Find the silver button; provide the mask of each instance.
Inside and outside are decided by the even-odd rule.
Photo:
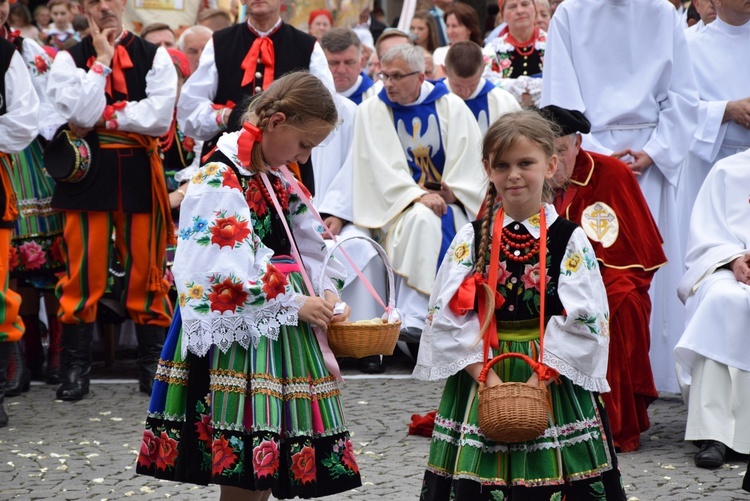
[[[512,284],[516,284],[517,283],[517,279],[516,277],[512,277],[510,280]]]
[[[262,60],[259,58],[257,61],[258,66],[259,65],[262,64]]]
[[[258,79],[262,78],[262,76],[261,71],[260,73],[259,71],[255,73],[255,78]]]
[[[256,94],[257,93],[259,93],[263,90],[262,89],[260,86],[256,86],[254,90]]]
[[[520,250],[515,250],[514,253],[515,256],[519,256],[520,254]]]
[[[515,224],[514,227],[515,230],[518,230],[520,228],[519,224]]]
[[[509,305],[508,310],[512,312],[513,310],[514,312],[515,307],[514,309],[514,305]]]

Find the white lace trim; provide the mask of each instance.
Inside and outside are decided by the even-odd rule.
[[[548,351],[544,352],[544,363],[554,369],[577,385],[589,391],[601,393],[605,393],[610,391],[610,387],[605,377],[597,378],[582,373],[577,369],[563,360],[552,354]]]
[[[420,365],[416,365],[412,375],[415,379],[427,381],[432,381],[445,379],[457,373],[471,364],[479,362],[484,362],[484,357],[482,353],[478,353],[467,357],[461,358],[457,360],[437,365],[430,366]]]
[[[524,443],[509,445],[498,444],[482,436],[488,443],[483,442],[482,440],[465,438],[457,438],[437,431],[433,431],[432,440],[440,440],[449,443],[458,447],[465,447],[467,446],[482,450],[485,453],[494,453],[501,452],[506,453],[510,451],[524,451],[529,452],[552,449],[559,449],[587,441],[596,441],[601,440],[601,433],[597,430],[593,430],[570,438],[564,439],[555,438],[551,441],[534,443],[530,444]],[[543,435],[538,438],[548,438],[547,431]],[[496,445],[488,445],[489,442]]]
[[[298,311],[306,300],[306,296],[299,294],[284,294],[277,299],[266,303],[261,307],[249,309],[246,314],[223,317],[188,319],[183,319],[182,356],[186,356],[188,351],[201,357],[206,355],[212,346],[216,346],[225,354],[234,342],[248,350],[251,343],[257,348],[260,337],[264,336],[277,341],[281,325],[292,326],[298,326]]]

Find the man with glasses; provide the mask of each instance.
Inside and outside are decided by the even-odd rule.
[[[480,156],[481,134],[473,115],[460,98],[450,93],[442,82],[433,84],[425,80],[423,55],[419,47],[402,44],[391,48],[382,56],[380,78],[385,86],[377,96],[361,104],[355,121],[354,142],[354,200],[353,214],[355,224],[379,231],[397,276],[396,305],[402,315],[402,340],[408,342],[414,356],[427,314],[428,301],[437,269],[457,230],[476,216],[483,198],[485,177]]]

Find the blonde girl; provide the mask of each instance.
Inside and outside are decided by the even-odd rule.
[[[345,275],[339,262],[322,270],[324,242],[315,230],[312,216],[277,167],[307,160],[311,150],[332,131],[338,120],[333,98],[322,83],[308,73],[298,72],[277,80],[250,105],[242,131],[226,134],[217,142],[217,151],[190,181],[180,214],[180,232],[173,270],[180,306],[160,359],[137,467],[138,473],[184,482],[221,485],[221,500],[266,500],[272,492],[276,499],[325,496],[360,486],[360,475],[344,419],[337,382],[335,360],[325,358],[326,348],[311,327],[318,326],[323,334],[330,322],[347,320],[349,309],[334,318],[333,309],[338,297],[333,281]],[[301,265],[315,279],[325,272],[322,291],[307,290],[300,276]],[[282,219],[287,221],[304,262],[297,261]],[[282,212],[273,206],[275,197]]]
[[[557,166],[552,125],[535,112],[527,110],[506,114],[489,127],[483,142],[483,160],[489,183],[482,218],[464,227],[456,236],[440,268],[430,301],[429,317],[423,333],[414,377],[425,380],[447,379],[437,415],[421,496],[422,500],[625,500],[616,459],[609,435],[606,415],[597,394],[610,390],[605,378],[608,346],[608,302],[594,254],[582,229],[558,216],[548,200],[548,184]],[[543,363],[560,375],[548,386],[551,406],[549,425],[541,437],[522,443],[497,443],[486,437],[478,424],[477,378],[486,360],[483,351],[485,341],[491,346],[490,356],[509,352],[522,353],[534,359],[538,358],[541,313],[547,320],[544,336]],[[510,381],[538,385],[537,376],[523,360],[505,359],[488,372],[487,387]],[[497,270],[497,293],[491,294],[485,280],[492,266]],[[490,263],[490,248],[499,239],[499,262]],[[546,263],[540,263],[540,239],[546,239]],[[494,324],[486,338],[480,338],[481,327]],[[540,313],[540,294],[545,294],[545,311]],[[539,267],[545,265],[546,277],[543,284]],[[487,311],[483,319],[477,310]]]

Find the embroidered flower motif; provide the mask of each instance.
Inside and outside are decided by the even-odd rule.
[[[564,265],[566,270],[564,275],[570,275],[573,273],[577,272],[583,262],[582,256],[577,251],[570,256],[566,258]]]
[[[512,274],[511,272],[507,270],[507,261],[500,261],[498,264],[498,284],[504,284],[511,278]]]
[[[212,446],[212,455],[213,459],[212,470],[212,474],[219,475],[226,469],[230,469],[237,459],[237,457],[228,441],[223,436],[214,440]]]
[[[181,292],[178,299],[179,300],[179,304],[182,308],[183,307],[186,305],[188,299],[187,295],[183,292]]]
[[[287,277],[273,265],[269,263],[266,272],[262,278],[263,288],[268,300],[274,299],[279,295],[284,293],[287,283]]]
[[[199,216],[194,216],[193,221],[192,232],[197,233],[202,232],[208,225],[208,221],[204,219],[203,219]]]
[[[525,265],[524,274],[521,278],[522,282],[527,290],[534,288],[541,292],[540,283],[539,285],[540,277],[540,263],[536,263],[535,265]],[[550,280],[550,278],[547,274],[544,286],[546,287]]]
[[[293,455],[291,459],[292,463],[291,467],[294,478],[294,480],[304,483],[312,482],[315,480],[316,474],[315,454],[313,449],[309,446],[304,446],[301,451]]]
[[[43,248],[37,243],[33,241],[28,241],[18,247],[19,253],[20,251],[21,262],[27,270],[32,270],[41,268],[46,262],[45,254]]]
[[[267,213],[268,209],[267,204],[263,195],[261,187],[257,179],[251,179],[248,184],[248,187],[246,193],[246,199],[250,210],[262,218]]]
[[[192,236],[193,232],[192,228],[188,229],[183,229],[179,231],[179,238],[182,240],[188,240]]]
[[[195,140],[189,137],[185,137],[185,138],[182,144],[185,151],[189,152],[193,152],[195,144]]]
[[[199,184],[203,182],[204,181],[206,176],[205,175],[202,171],[198,171],[191,179],[191,182],[195,184]]]
[[[91,66],[90,70],[96,74],[100,75],[104,75],[106,70],[106,69],[103,64],[99,63],[95,63]]]
[[[200,414],[200,421],[195,423],[196,429],[198,436],[198,440],[205,442],[210,441],[212,436],[213,428],[211,424],[211,416],[206,414]]]
[[[20,263],[20,256],[17,248],[12,246],[11,246],[9,250],[9,269],[12,270],[18,267]]]
[[[277,444],[272,440],[265,440],[253,449],[252,459],[256,477],[260,478],[266,476],[274,476],[278,470],[279,464],[279,452]]]
[[[174,439],[168,436],[166,432],[162,432],[159,438],[158,449],[158,454],[156,460],[157,469],[165,470],[169,467],[174,467],[175,462],[178,453],[177,448],[177,441]]]
[[[529,218],[529,224],[530,224],[535,228],[540,228],[541,220],[540,216],[539,214],[535,214]]]
[[[53,240],[49,247],[49,255],[51,259],[55,262],[63,263],[63,258],[61,246],[61,237],[58,237],[53,239]]]
[[[345,444],[345,448],[343,452],[342,459],[343,462],[346,467],[355,472],[359,472],[359,470],[354,453],[353,445],[351,441],[347,439]]]
[[[159,449],[159,439],[155,436],[151,430],[145,430],[143,436],[138,459],[138,465],[148,468],[155,462]]]
[[[231,169],[228,169],[222,172],[222,186],[228,187],[231,189],[243,190],[239,182]]]
[[[227,278],[219,283],[215,283],[211,286],[213,291],[208,296],[210,303],[210,307],[211,311],[218,311],[222,313],[226,311],[236,312],[236,308],[244,303],[247,298],[248,294],[243,288],[243,283],[234,283],[232,278]]]
[[[205,166],[204,169],[206,176],[211,176],[217,173],[219,169],[219,164],[217,163],[210,163]]]
[[[190,299],[199,299],[202,297],[203,293],[203,287],[197,284],[192,284],[189,289],[188,291],[188,295]]]
[[[226,246],[232,248],[250,236],[251,231],[248,227],[248,221],[239,220],[234,216],[226,218],[217,218],[215,224],[210,230],[212,234],[211,243],[218,244],[220,248]]]
[[[453,255],[455,263],[461,263],[461,261],[469,255],[469,249],[467,243],[464,242],[455,248]]]
[[[48,71],[49,67],[48,62],[46,58],[40,54],[39,54],[34,57],[34,64],[36,71],[38,75],[42,75]]]

